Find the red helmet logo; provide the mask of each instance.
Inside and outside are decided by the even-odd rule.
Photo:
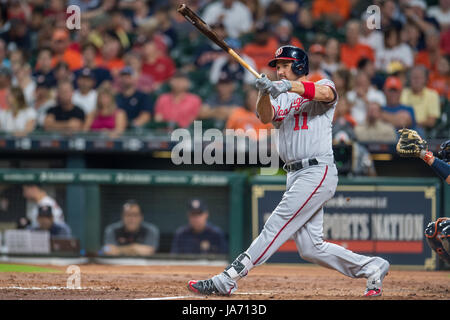
[[[283,52],[283,48],[281,46],[280,49],[279,47],[275,53],[275,57],[278,57]]]

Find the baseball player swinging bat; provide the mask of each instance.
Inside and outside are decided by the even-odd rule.
[[[220,39],[218,35],[211,29],[209,25],[205,22],[194,12],[190,8],[184,4],[181,4],[177,10],[183,16],[203,34],[215,43],[226,52],[232,56],[236,61],[250,72],[257,78],[261,78],[261,75],[256,71],[246,62],[232,49],[229,46],[223,39]]]

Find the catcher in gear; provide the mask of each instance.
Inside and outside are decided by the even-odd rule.
[[[415,131],[410,129],[399,129],[400,137],[396,147],[397,153],[403,157],[418,157],[420,158],[433,168],[434,171],[444,180],[450,185],[450,165],[448,164],[450,161],[450,140],[447,141],[441,144],[437,159],[432,152],[427,150],[427,142],[421,138],[419,134]],[[428,244],[438,255],[440,259],[450,264],[450,218],[446,218],[442,217],[433,222],[430,222],[425,230],[425,236]]]
[[[434,156],[432,152],[428,150],[427,142],[423,139],[420,136],[415,130],[407,129],[399,129],[400,137],[395,149],[399,155],[403,157],[419,157],[425,162],[444,180],[450,185],[450,140],[447,141],[441,144],[438,154],[438,158]]]
[[[437,253],[440,259],[444,261],[450,265],[450,218],[443,217],[438,219],[434,222],[430,222],[425,230],[425,235],[427,242],[432,249]]]

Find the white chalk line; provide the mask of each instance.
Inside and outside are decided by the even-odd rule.
[[[144,298],[132,299],[135,300],[168,300],[185,299],[187,298],[192,299],[202,299],[205,297],[199,296],[194,296],[188,295],[190,296],[182,296],[164,297],[158,297]]]
[[[103,291],[109,289],[105,287],[83,287],[79,288],[59,287],[55,286],[43,287],[28,287],[14,286],[10,286],[8,287],[0,287],[0,290],[90,290]]]
[[[163,297],[156,297],[146,298],[132,299],[135,300],[169,300],[184,299],[188,298],[193,299],[191,298],[198,299],[204,299],[208,296],[190,295],[188,296],[183,296]],[[235,295],[270,295],[273,293],[269,292],[239,292],[232,294],[232,296],[231,297]],[[219,297],[221,296],[217,296],[215,297]],[[226,297],[228,296],[223,296]]]

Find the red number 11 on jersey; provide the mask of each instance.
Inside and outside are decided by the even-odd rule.
[[[302,116],[303,120],[301,128],[299,126],[299,120],[300,114],[294,114],[295,122],[294,131],[301,130],[299,129],[306,130],[308,129],[307,122],[307,112],[302,112]]]

